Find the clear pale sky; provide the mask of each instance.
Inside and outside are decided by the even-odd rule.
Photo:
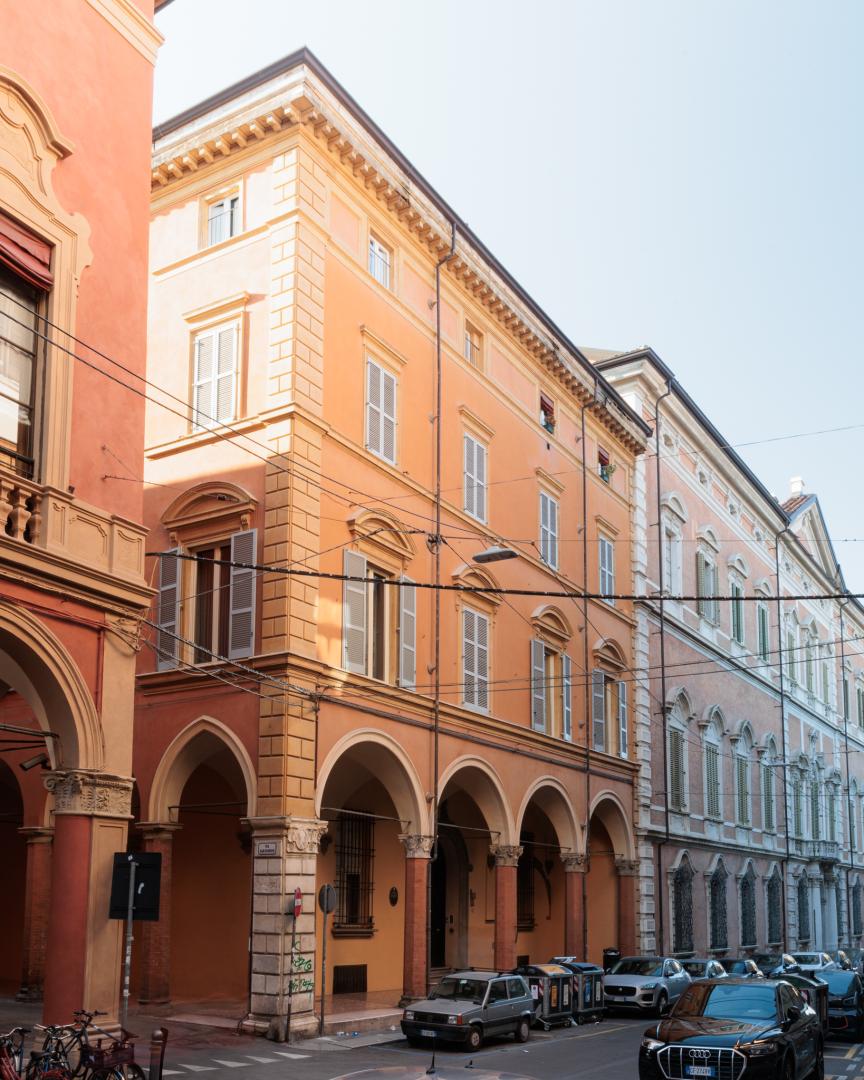
[[[739,447],[741,455],[782,500],[797,474],[818,494],[850,589],[864,593],[864,379],[861,324],[864,307],[864,3],[859,0],[570,0],[561,3],[472,0],[313,0],[309,4],[273,0],[175,0],[156,19],[165,39],[157,66],[155,120],[161,120],[305,44],[311,49],[568,335],[579,344],[622,349],[650,343],[733,445],[791,435],[800,437]],[[803,436],[799,434],[854,425],[850,431]]]

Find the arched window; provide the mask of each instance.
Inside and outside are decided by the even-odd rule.
[[[721,859],[710,877],[709,888],[710,943],[710,949],[724,949],[728,947],[727,892],[727,872]]]
[[[693,902],[692,891],[693,871],[686,854],[674,872],[672,884],[673,952],[678,953],[691,952],[693,948]]]
[[[767,944],[772,945],[779,945],[782,941],[782,884],[779,869],[775,866],[767,884]]]
[[[749,731],[745,729],[738,739],[735,751],[735,783],[736,805],[736,822],[742,826],[749,826],[752,820],[750,763],[752,742]]]
[[[800,943],[810,941],[810,908],[809,885],[806,874],[802,873],[798,879],[797,888],[798,939]]]
[[[860,879],[855,882],[852,891],[852,929],[853,935],[858,936],[862,935],[862,908],[861,899],[862,889]]]
[[[741,942],[742,947],[755,946],[757,941],[756,920],[756,879],[752,864],[749,864],[740,882]]]
[[[704,734],[704,755],[705,813],[708,818],[722,819],[721,766],[721,753],[722,723],[716,714]]]

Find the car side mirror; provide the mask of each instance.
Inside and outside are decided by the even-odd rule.
[[[792,1024],[796,1022],[801,1018],[802,1014],[801,1009],[797,1006],[793,1005],[788,1007],[786,1014],[786,1021],[788,1024]]]

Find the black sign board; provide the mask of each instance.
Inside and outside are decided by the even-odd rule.
[[[137,853],[131,856],[136,864],[133,906],[133,920],[158,921],[161,871],[161,853]],[[115,853],[114,858],[109,918],[126,920],[128,911],[130,871],[130,853]]]
[[[327,914],[332,913],[336,906],[336,889],[330,884],[321,885],[318,896],[318,903],[321,911]]]

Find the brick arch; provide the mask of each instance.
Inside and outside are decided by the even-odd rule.
[[[490,832],[497,835],[497,843],[504,845],[518,845],[518,834],[513,815],[500,778],[490,764],[478,757],[467,755],[454,760],[441,776],[439,784],[439,803],[445,798],[448,786],[452,784],[461,789],[474,800],[483,817]]]
[[[520,835],[525,816],[532,802],[546,815],[553,827],[562,852],[578,852],[580,847],[578,837],[579,832],[575,812],[564,785],[551,776],[544,776],[537,779],[525,793],[517,817],[517,827],[516,836]]]

